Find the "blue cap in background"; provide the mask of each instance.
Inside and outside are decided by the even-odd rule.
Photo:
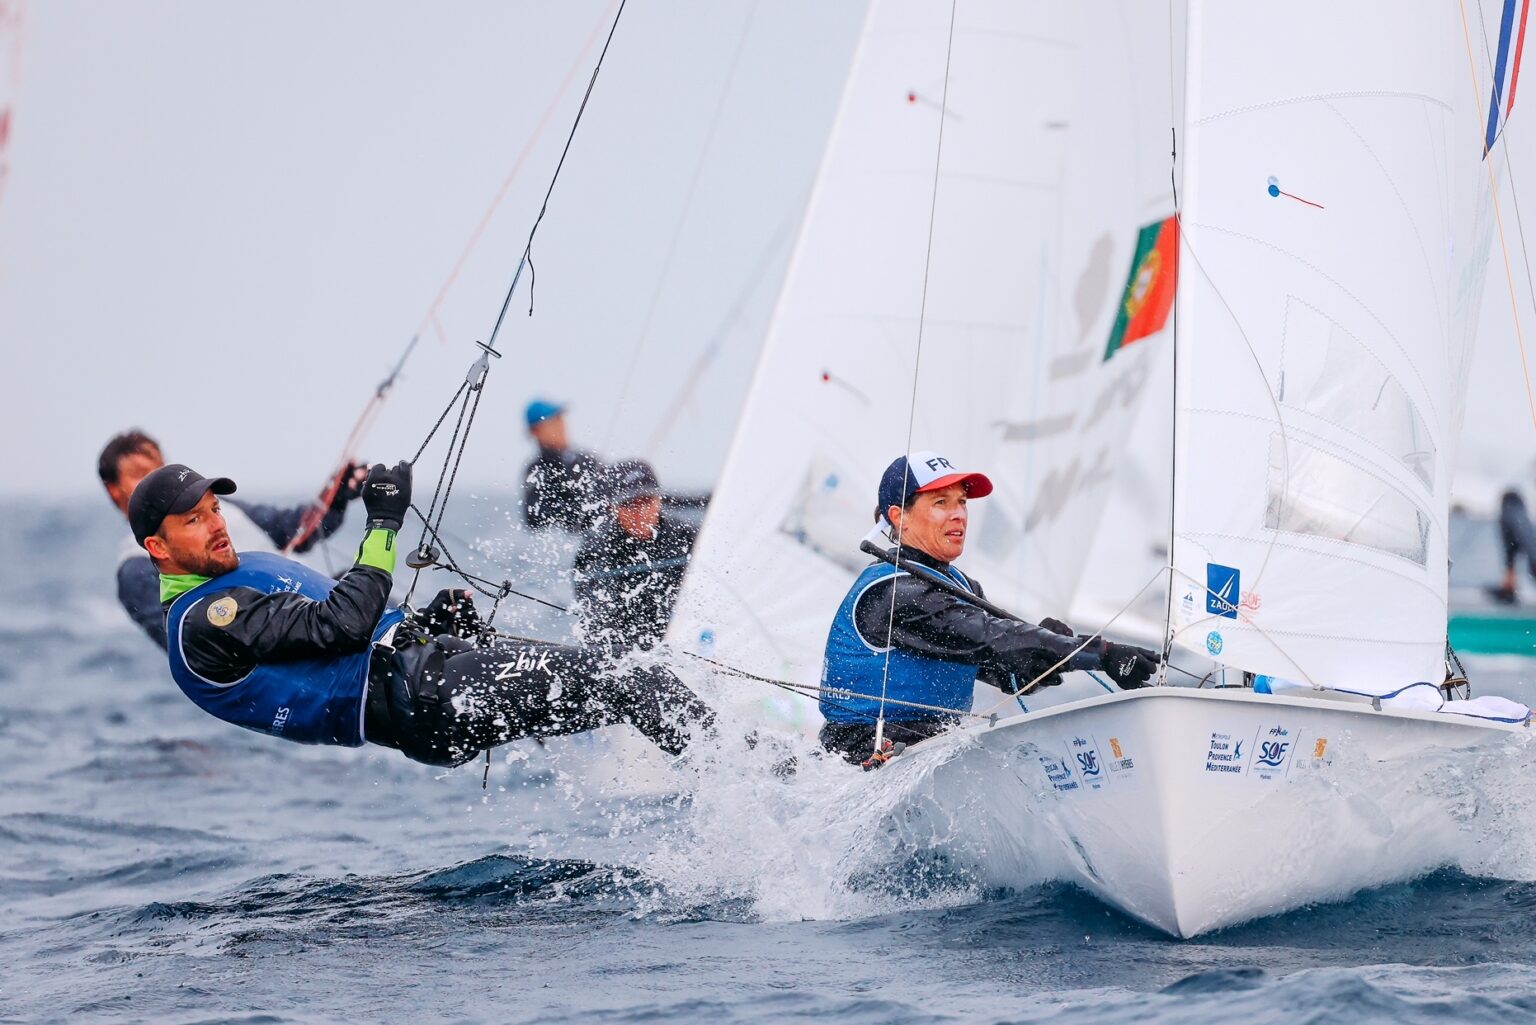
[[[528,404],[525,414],[528,428],[531,428],[544,421],[562,414],[565,410],[565,406],[542,399],[535,399]]]

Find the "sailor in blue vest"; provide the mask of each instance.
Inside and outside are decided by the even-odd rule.
[[[941,578],[983,599],[982,586],[952,565],[964,550],[968,520],[967,502],[990,494],[994,486],[984,474],[958,471],[946,458],[930,451],[897,458],[885,471],[879,487],[876,515],[901,542],[900,553],[911,572],[879,560],[862,571],[836,612],[826,644],[820,710],[827,721],[819,736],[824,747],[868,768],[879,767],[893,752],[946,730],[971,708],[974,682],[979,678],[1013,694],[1067,658],[1066,662],[1035,686],[1058,683],[1063,670],[1101,669],[1124,688],[1144,686],[1156,667],[1154,653],[1097,638],[1077,638],[1066,624],[1048,618],[1037,626],[993,615],[933,582]],[[874,741],[883,706],[884,741],[878,752]]]
[[[165,610],[171,675],[187,696],[206,711],[230,723],[296,742],[355,746],[370,742],[399,749],[412,759],[435,765],[460,765],[488,747],[524,737],[562,735],[624,722],[634,726],[665,751],[676,755],[686,747],[692,727],[711,722],[711,712],[670,673],[655,667],[615,672],[602,658],[579,648],[498,638],[480,625],[465,591],[445,591],[420,613],[389,607],[398,533],[410,504],[411,467],[403,462],[390,469],[374,465],[362,490],[369,521],[355,565],[336,580],[272,553],[236,553],[220,511],[219,499],[236,490],[229,478],[205,478],[182,464],[169,464],[148,475],[133,492],[128,513],[135,537],[156,563]]]

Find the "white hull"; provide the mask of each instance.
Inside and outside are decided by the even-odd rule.
[[[1092,698],[999,724],[892,763],[889,783],[916,772],[930,777],[922,798],[901,821],[903,830],[965,839],[954,854],[979,866],[987,885],[1028,885],[1047,878],[1073,882],[1134,917],[1181,938],[1315,903],[1342,899],[1364,888],[1410,879],[1454,861],[1474,805],[1466,782],[1480,756],[1516,762],[1511,748],[1529,734],[1521,727],[1445,715],[1372,710],[1371,704],[1176,688],[1154,688]]]

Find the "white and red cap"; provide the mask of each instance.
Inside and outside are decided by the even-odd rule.
[[[968,498],[984,497],[993,491],[993,484],[987,476],[979,472],[958,470],[951,461],[937,453],[924,451],[912,453],[894,460],[882,475],[878,495],[878,510],[882,517],[890,506],[904,506],[904,500],[915,494],[941,489],[956,484],[963,484]]]

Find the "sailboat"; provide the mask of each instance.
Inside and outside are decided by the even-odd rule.
[[[1500,130],[1510,108],[1525,18],[1509,0],[1487,27],[1446,1],[1403,12],[1387,0],[1271,6],[1244,0],[1086,5],[878,0],[871,7],[767,339],[668,638],[673,647],[779,679],[814,685],[831,613],[858,570],[879,471],[902,450],[944,450],[989,473],[999,489],[975,504],[963,567],[999,603],[1036,617],[1076,607],[1113,610],[1077,630],[1116,632],[1118,619],[1152,606],[1168,650],[1211,660],[1216,684],[1118,692],[1086,675],[1017,702],[977,688],[994,719],[975,720],[894,760],[868,784],[886,789],[916,776],[967,800],[968,816],[936,841],[955,851],[984,846],[987,881],[1005,886],[1042,865],[1139,920],[1180,938],[1421,874],[1449,862],[1465,825],[1466,781],[1483,763],[1517,766],[1531,710],[1501,698],[1451,699],[1445,680],[1448,497],[1469,352],[1494,228]],[[1145,582],[1107,581],[1086,573],[1141,400],[1172,413],[1171,503],[1166,560]],[[806,707],[783,706],[779,718],[809,720]],[[1166,359],[1171,387],[1150,393]]]

